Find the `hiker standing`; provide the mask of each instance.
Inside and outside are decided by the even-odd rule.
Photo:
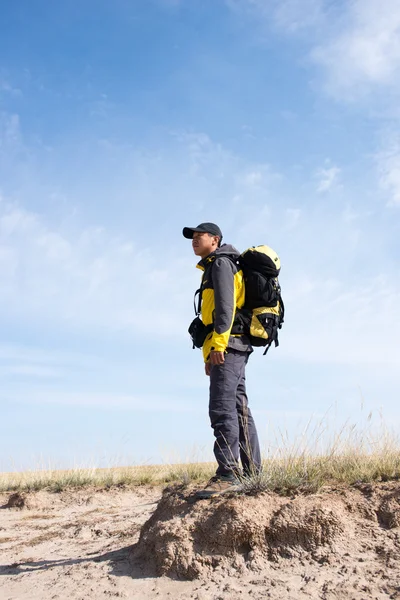
[[[206,498],[235,489],[239,472],[239,457],[245,476],[261,471],[261,458],[258,437],[254,421],[248,406],[245,382],[245,369],[249,356],[253,349],[248,337],[243,334],[231,334],[236,311],[244,306],[245,297],[243,274],[236,262],[240,254],[232,245],[222,244],[222,233],[219,227],[212,223],[203,223],[194,228],[184,227],[183,232],[184,237],[192,240],[193,253],[201,259],[197,266],[203,273],[200,289],[198,291],[198,318],[192,323],[190,331],[195,346],[202,347],[206,373],[210,378],[209,415],[215,438],[214,452],[218,467],[215,475],[203,490],[197,491],[196,496],[200,498]]]

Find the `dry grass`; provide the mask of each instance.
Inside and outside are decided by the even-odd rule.
[[[272,458],[263,461],[263,473],[241,478],[241,490],[245,493],[255,494],[264,491],[271,490],[283,495],[291,494],[297,491],[313,493],[325,485],[366,483],[371,482],[396,480],[400,478],[400,442],[398,436],[388,431],[381,420],[378,429],[373,425],[371,412],[364,423],[360,425],[361,429],[354,425],[345,425],[336,433],[328,437],[326,418],[312,429],[310,422],[296,441],[290,447],[285,436],[281,435],[277,449]],[[322,446],[324,451],[319,450]]]
[[[338,454],[334,453],[323,455],[289,455],[263,460],[263,473],[242,479],[243,492],[254,493],[269,490],[284,494],[291,493],[297,489],[303,491],[315,491],[325,484],[366,482],[396,480],[400,478],[400,450],[394,447],[389,447],[373,452],[361,452],[354,448]],[[203,483],[213,475],[215,470],[215,463],[195,463],[186,465],[133,467],[127,468],[93,469],[74,469],[66,471],[37,471],[22,473],[0,474],[0,492],[45,490],[56,492],[69,488],[89,487],[106,488],[117,486],[163,485],[175,482],[186,484],[193,482]]]
[[[264,461],[263,473],[241,478],[241,489],[244,493],[255,494],[266,490],[274,491],[282,495],[292,494],[297,491],[306,492],[315,492],[323,486],[344,483],[349,485],[368,482],[396,480],[400,478],[400,451],[393,449],[383,453],[361,454],[355,451],[350,451],[340,455],[286,457],[279,460]]]
[[[360,430],[355,425],[342,427],[339,432],[328,438],[325,418],[312,429],[310,422],[295,443],[289,444],[287,436],[281,435],[276,445],[276,451],[268,450],[268,457],[263,460],[263,473],[242,479],[242,491],[246,494],[269,490],[282,494],[290,494],[296,491],[314,492],[324,485],[339,483],[350,484],[400,479],[400,443],[398,437],[387,432],[382,423],[378,429],[372,426],[372,415],[370,414]],[[204,483],[215,473],[215,463],[193,462],[188,464],[165,465],[153,465],[126,467],[56,470],[40,470],[22,473],[10,473],[0,474],[0,492],[45,490],[57,492],[70,488],[90,487],[103,488],[149,485],[160,486],[176,482],[187,484],[193,482]]]
[[[8,473],[0,474],[0,492],[33,491],[46,490],[54,492],[59,492],[68,488],[78,488],[92,486],[98,488],[108,488],[122,486],[162,485],[177,481],[187,482],[192,481],[199,481],[207,479],[213,474],[214,467],[213,463],[195,463],[180,465],[154,465],[129,467],[97,468],[79,468],[67,470],[41,470],[17,473]]]

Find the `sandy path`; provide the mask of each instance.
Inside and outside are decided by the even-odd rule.
[[[381,558],[374,551],[354,545],[354,553],[346,555],[341,559],[319,564],[314,561],[292,561],[271,562],[262,571],[244,573],[239,577],[230,577],[226,571],[219,569],[202,580],[179,581],[165,577],[151,577],[144,574],[143,565],[132,563],[132,546],[138,541],[140,528],[155,510],[162,490],[151,488],[137,488],[133,490],[117,490],[105,491],[85,490],[55,494],[43,492],[26,495],[24,508],[4,508],[11,494],[0,494],[0,558],[0,600],[82,600],[108,598],[149,599],[236,600],[248,598],[252,599],[293,600],[303,599],[362,600],[400,599],[400,562],[398,553],[383,553]],[[390,547],[397,548],[399,543],[399,527],[388,531]]]

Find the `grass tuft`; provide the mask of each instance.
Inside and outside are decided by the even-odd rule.
[[[398,437],[390,434],[382,427],[378,434],[373,435],[369,432],[360,432],[353,426],[348,428],[344,428],[325,445],[325,452],[319,453],[310,445],[308,437],[290,448],[282,444],[274,457],[264,460],[262,473],[241,478],[241,492],[249,494],[255,494],[266,491],[272,491],[285,496],[297,492],[316,492],[324,485],[368,483],[383,481],[391,481],[400,479],[400,445]],[[321,440],[320,435],[313,438],[318,444]]]

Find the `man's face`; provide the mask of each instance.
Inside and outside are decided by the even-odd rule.
[[[207,233],[194,232],[193,237],[192,244],[193,250],[196,256],[200,256],[201,258],[205,258],[215,250],[218,246],[218,236],[212,236]]]

